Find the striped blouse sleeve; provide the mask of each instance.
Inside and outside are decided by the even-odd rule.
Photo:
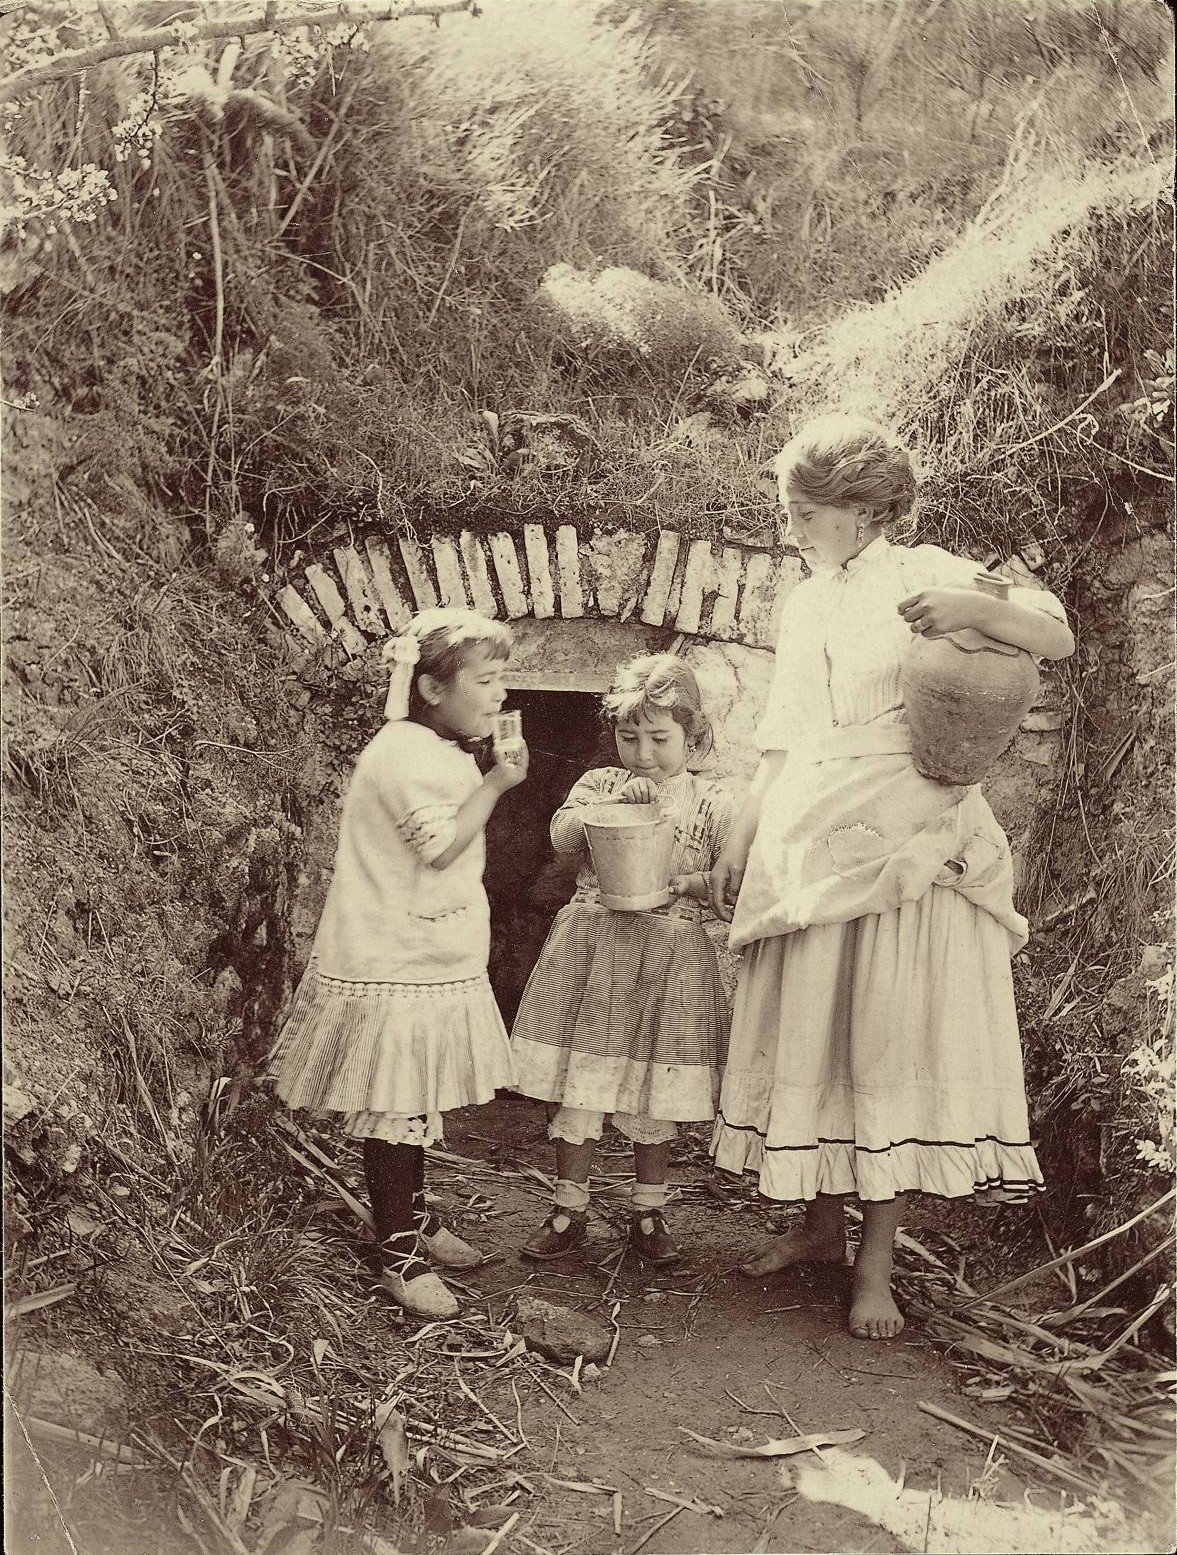
[[[597,768],[586,773],[575,783],[561,806],[552,817],[550,828],[551,841],[556,852],[567,854],[576,853],[585,847],[585,837],[580,812],[586,805],[609,799],[617,786],[617,769]]]

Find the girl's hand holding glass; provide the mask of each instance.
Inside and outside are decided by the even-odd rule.
[[[484,783],[494,788],[500,795],[522,783],[528,777],[529,753],[527,745],[521,740],[505,745],[495,744],[493,748],[494,766],[485,774]]]

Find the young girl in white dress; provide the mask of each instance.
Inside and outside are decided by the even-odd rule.
[[[483,776],[467,745],[486,739],[504,699],[504,673],[512,642],[509,629],[468,609],[422,611],[385,649],[393,664],[384,726],[360,754],[344,801],[333,876],[308,963],[269,1063],[278,1093],[287,1106],[340,1113],[345,1133],[362,1140],[364,1169],[379,1246],[383,1285],[400,1305],[417,1316],[448,1319],[458,1312],[457,1300],[424,1259],[452,1268],[472,1268],[481,1256],[426,1209],[423,1149],[441,1138],[443,1112],[488,1100],[514,1082],[508,1038],[488,980],[489,909],[482,879],[485,861],[484,828],[500,796],[527,776],[526,747],[496,751],[494,766]]]
[[[942,634],[970,627],[1041,657],[1065,658],[1075,647],[1061,604],[1048,592],[1015,587],[1004,602],[971,587],[978,564],[929,544],[910,548],[890,543],[884,528],[912,508],[916,481],[909,456],[883,429],[859,417],[830,415],[802,429],[777,457],[776,468],[791,537],[813,572],[783,603],[772,688],[759,733],[764,759],[711,882],[716,911],[732,919],[732,947],[745,950],[713,1149],[718,1167],[755,1171],[768,1198],[806,1203],[805,1218],[744,1269],[760,1276],[801,1260],[841,1261],[845,1256],[844,1197],[856,1194],[863,1205],[863,1230],[852,1282],[850,1330],[860,1338],[893,1338],[903,1321],[890,1289],[893,1245],[906,1193],[1023,1200],[1043,1186],[1030,1140],[1010,960],[1026,941],[1026,921],[1014,910],[1009,845],[977,786],[943,786],[916,773],[900,687],[901,664],[913,631]]]
[[[616,1129],[633,1143],[636,1180],[632,1193],[631,1240],[645,1260],[665,1266],[683,1255],[664,1222],[670,1147],[679,1122],[713,1119],[727,1036],[727,1009],[714,950],[700,923],[709,875],[731,823],[734,806],[725,791],[686,770],[689,761],[710,749],[712,735],[692,669],[673,654],[640,657],[620,669],[603,701],[602,717],[614,734],[620,765],[591,770],[575,784],[550,824],[553,846],[560,853],[585,852],[584,808],[598,802],[657,802],[674,818],[676,834],[671,864],[674,903],[647,912],[616,912],[602,906],[597,878],[585,853],[573,899],[558,914],[523,995],[511,1037],[521,1093],[559,1104],[548,1130],[556,1145],[557,1180],[552,1211],[521,1252],[532,1260],[558,1257],[585,1239],[591,1163],[609,1113]]]

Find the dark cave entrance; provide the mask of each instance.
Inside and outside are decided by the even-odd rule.
[[[491,907],[490,979],[506,1024],[511,1025],[527,980],[558,910],[569,900],[575,885],[577,859],[554,855],[549,838],[549,821],[575,781],[589,768],[617,761],[612,738],[599,722],[600,691],[522,689],[510,691],[507,706],[520,710],[531,757],[527,781],[501,798],[486,831],[487,860],[485,883]]]

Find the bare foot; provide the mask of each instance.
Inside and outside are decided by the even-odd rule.
[[[842,1262],[845,1257],[846,1246],[844,1233],[840,1230],[816,1231],[804,1225],[800,1225],[773,1239],[763,1247],[755,1258],[739,1267],[743,1275],[753,1278],[766,1276],[801,1262]]]
[[[852,1291],[852,1297],[848,1324],[850,1333],[856,1338],[868,1340],[894,1339],[903,1330],[905,1319],[896,1304],[887,1278],[880,1279],[871,1269],[860,1270],[856,1262]]]

